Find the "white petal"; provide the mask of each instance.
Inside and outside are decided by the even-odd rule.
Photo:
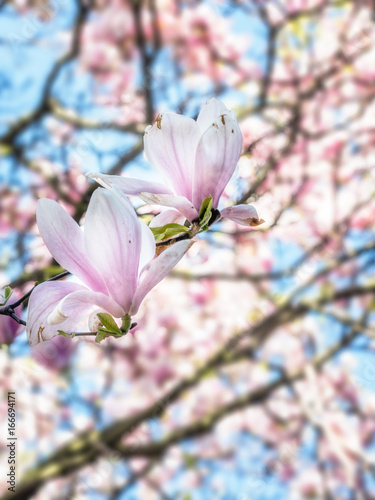
[[[153,182],[125,177],[116,175],[110,175],[92,172],[85,175],[94,180],[104,187],[110,189],[116,186],[125,194],[138,196],[143,191],[154,193],[173,194],[173,192],[166,186],[160,183]]]
[[[220,197],[231,177],[235,169],[242,150],[242,135],[236,120],[230,115],[223,115],[214,122],[213,122],[203,135],[198,145],[196,157],[196,161],[194,178],[193,201],[194,205],[198,210],[204,198],[211,196],[213,197],[213,207],[217,209]]]
[[[156,216],[152,220],[149,225],[151,227],[161,227],[167,224],[174,223],[183,225],[186,219],[181,213],[176,210],[168,209],[161,212]]]
[[[154,258],[156,249],[155,239],[153,233],[146,224],[140,221],[141,233],[142,241],[140,257],[139,268],[139,273],[141,273],[144,267]]]
[[[58,324],[70,317],[80,314],[80,312],[92,310],[93,307],[98,307],[115,317],[119,318],[125,315],[124,309],[112,299],[106,295],[97,292],[93,292],[90,290],[80,290],[73,292],[63,298],[51,313],[48,318],[48,324]]]
[[[111,191],[99,188],[93,194],[87,211],[84,234],[86,251],[97,268],[106,284],[110,296],[127,311],[130,306],[138,281],[138,270],[141,247],[141,229],[140,224],[134,211],[126,197],[115,190]]]
[[[263,219],[260,219],[256,210],[252,205],[239,205],[235,206],[226,208],[221,211],[221,217],[230,219],[238,224],[246,226],[257,226],[263,223]]]
[[[198,217],[198,213],[191,202],[186,198],[182,196],[175,196],[171,195],[144,193],[142,193],[138,196],[144,201],[149,204],[161,205],[162,206],[172,207],[179,211],[184,217],[190,221],[194,220]]]
[[[86,252],[84,244],[84,237],[82,231],[76,222],[72,218],[57,202],[47,199],[40,199],[37,204],[36,217],[39,230],[42,237],[47,247],[57,262],[63,267],[79,278],[93,290],[105,292],[106,288],[104,283],[98,272],[90,261]]]
[[[144,138],[145,153],[147,159],[163,176],[165,180],[171,187],[176,195],[184,196],[191,200],[196,148],[200,137],[200,130],[195,120],[188,117],[171,113],[166,113],[160,115],[152,127],[146,130]],[[148,189],[143,191],[150,192]]]
[[[48,318],[50,314],[62,299],[71,293],[81,290],[87,290],[86,288],[75,283],[67,282],[46,282],[38,285],[32,293],[30,297],[28,308],[26,332],[30,345],[33,346],[39,343],[50,339],[57,335],[59,329],[69,332],[73,331],[80,320],[80,315],[71,316],[57,327],[48,323]]]
[[[200,128],[202,134],[222,115],[226,115],[230,114],[228,108],[220,101],[215,98],[211,98],[205,105],[202,109],[197,119],[197,122]]]

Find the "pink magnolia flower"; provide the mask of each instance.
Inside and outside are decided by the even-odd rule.
[[[90,314],[89,327],[91,331],[96,331],[99,323],[96,314],[103,311],[117,318],[128,318],[137,313],[140,304],[149,291],[164,278],[182,257],[193,242],[186,240],[178,242],[163,252],[155,259],[155,242],[152,232],[146,225],[139,221],[127,198],[120,192],[97,189],[91,198],[87,212],[84,231],[79,226],[56,201],[45,199],[39,200],[37,206],[37,222],[40,233],[47,247],[58,263],[82,281],[84,285],[72,282],[46,282],[36,287],[30,298],[26,329],[30,345],[34,345],[50,339],[58,334],[58,330],[72,332],[78,324]]]
[[[202,109],[196,121],[188,117],[169,112],[158,116],[154,124],[145,129],[144,143],[146,158],[163,176],[166,184],[97,173],[86,174],[106,188],[116,186],[128,195],[137,195],[147,203],[170,207],[174,208],[188,220],[193,221],[197,220],[202,201],[206,198],[213,196],[213,210],[218,208],[220,198],[234,171],[242,150],[242,136],[234,111],[229,111],[224,104],[212,98]],[[242,205],[223,210],[221,215],[246,224],[247,220],[258,220],[256,211],[253,207]]]

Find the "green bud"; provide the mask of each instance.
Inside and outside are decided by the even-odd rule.
[[[112,316],[107,313],[98,313],[97,316],[98,318],[109,333],[112,333],[121,334],[121,331],[117,324]]]
[[[120,329],[112,316],[106,313],[98,313],[97,316],[101,322],[103,326],[99,326],[95,341],[95,342],[99,343],[103,340],[109,337],[119,338],[127,334],[132,325],[131,322],[131,317],[127,314],[122,317],[122,324]]]
[[[99,343],[103,340],[109,337],[110,335],[110,333],[104,329],[103,328],[99,328],[97,334],[95,338],[95,342],[98,343]]]
[[[207,230],[208,228],[204,229],[207,225],[211,218],[212,213],[212,209],[213,199],[211,195],[203,200],[199,211],[199,224],[203,229]]]

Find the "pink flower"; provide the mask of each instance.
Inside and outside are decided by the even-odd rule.
[[[178,242],[166,250],[155,259],[155,242],[152,232],[146,225],[139,221],[127,198],[116,190],[110,191],[98,188],[91,198],[87,212],[84,231],[79,226],[56,201],[40,199],[37,206],[37,222],[40,233],[47,247],[58,263],[82,281],[84,285],[71,282],[46,282],[36,287],[30,298],[26,329],[30,345],[34,345],[58,335],[58,329],[67,332],[72,332],[78,324],[90,314],[89,326],[92,331],[96,331],[99,322],[96,313],[105,312],[116,318],[128,319],[137,312],[141,302],[150,290],[163,279],[182,257],[193,242],[186,240]]]
[[[126,195],[137,195],[147,203],[176,208],[188,221],[196,221],[203,200],[211,196],[213,200],[213,209],[217,209],[220,198],[234,171],[242,150],[242,135],[234,112],[228,110],[224,104],[213,98],[202,109],[196,121],[188,117],[168,112],[158,116],[154,124],[146,129],[144,139],[145,153],[148,160],[161,174],[164,178],[166,185],[153,182],[89,172],[88,176],[107,188],[118,186]],[[237,221],[245,215],[245,219],[257,217],[255,209],[249,207],[242,210],[240,215],[235,209],[228,211],[226,216],[234,215]]]

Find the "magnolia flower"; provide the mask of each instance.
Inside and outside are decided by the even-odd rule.
[[[109,188],[116,186],[128,195],[137,195],[147,203],[175,208],[183,217],[192,222],[197,220],[203,200],[212,196],[212,208],[217,210],[220,198],[235,169],[242,150],[242,136],[234,111],[229,111],[224,104],[213,98],[202,109],[196,121],[188,117],[169,112],[158,116],[154,124],[146,128],[144,139],[145,153],[147,159],[163,176],[166,184],[97,173],[86,174],[104,187]],[[222,210],[221,215],[246,225],[256,225],[260,223],[255,208],[247,205],[241,205]],[[176,218],[171,212],[169,216]]]
[[[164,278],[182,257],[192,243],[190,240],[181,241],[168,248],[155,259],[155,242],[152,232],[144,223],[140,222],[127,199],[122,193],[101,189],[97,189],[91,198],[86,215],[84,231],[78,225],[57,202],[47,199],[39,200],[37,206],[37,222],[40,233],[48,249],[59,264],[81,280],[83,284],[71,282],[45,282],[37,286],[31,295],[29,305],[26,329],[30,345],[35,345],[42,341],[48,340],[57,335],[58,331],[73,332],[76,326],[90,314],[88,323],[91,331],[96,331],[100,325],[97,314],[105,312],[115,318],[120,318],[130,329],[130,317],[136,314],[142,301],[149,291]]]

